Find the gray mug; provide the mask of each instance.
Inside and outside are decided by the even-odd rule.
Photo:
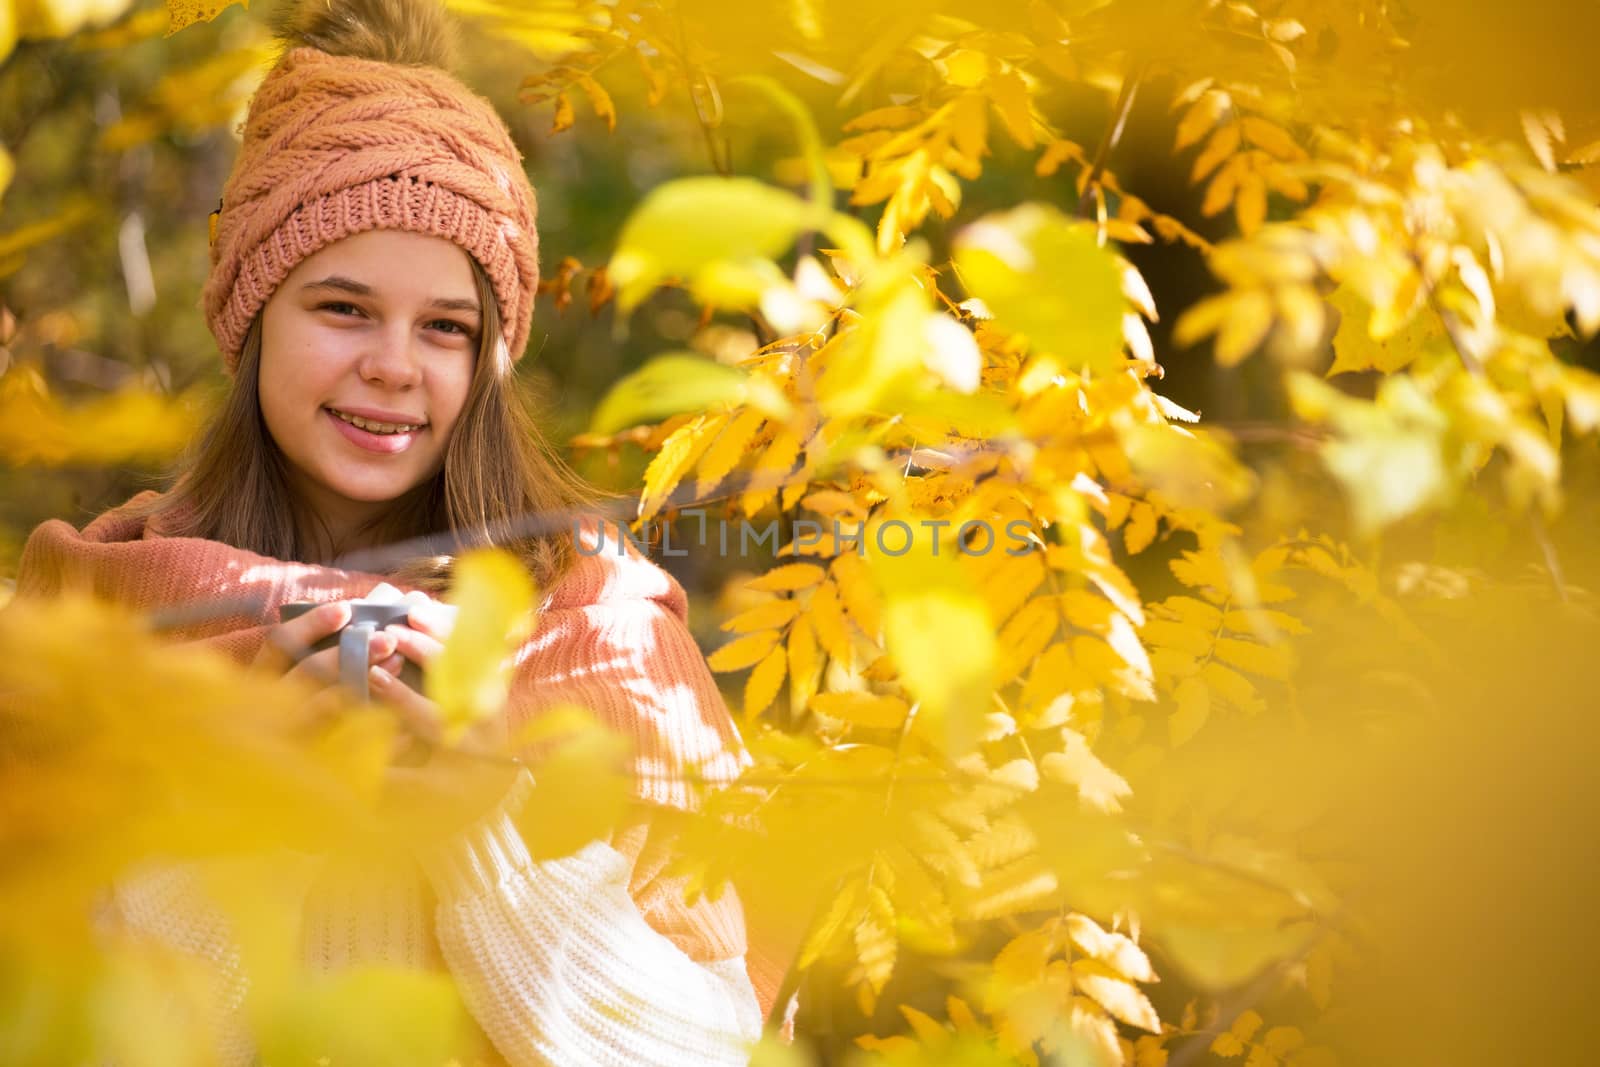
[[[370,700],[368,665],[370,638],[377,632],[392,624],[405,625],[409,617],[410,605],[404,603],[355,600],[350,602],[352,620],[340,631],[317,642],[303,652],[300,657],[337,646],[339,650],[339,681],[362,701]],[[289,602],[279,608],[279,621],[287,622],[319,606],[319,602]],[[402,666],[400,679],[420,692],[422,682],[420,669],[408,659]]]

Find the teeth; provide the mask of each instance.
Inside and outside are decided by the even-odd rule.
[[[338,409],[328,409],[337,417],[344,421],[369,432],[380,434],[389,434],[419,430],[423,424],[398,424],[378,422],[347,414]]]

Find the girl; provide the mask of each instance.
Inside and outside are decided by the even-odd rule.
[[[512,372],[528,337],[538,276],[535,199],[506,128],[489,106],[441,68],[447,24],[432,0],[307,0],[284,20],[285,53],[254,96],[215,226],[203,307],[233,381],[227,400],[171,492],[144,495],[77,531],[59,520],[35,530],[22,559],[18,593],[40,595],[81,586],[149,612],[212,601],[219,607],[179,635],[276,668],[348,621],[349,603],[383,581],[434,594],[449,587],[450,555],[411,558],[375,574],[334,568],[333,560],[421,538],[484,539],[525,515],[567,515],[591,496],[544,448],[517,399]],[[512,823],[530,792],[526,776],[465,832],[378,871],[369,857],[329,857],[305,892],[303,954],[321,969],[366,962],[449,969],[482,1031],[508,1064],[700,1064],[744,1062],[776,985],[761,967],[759,999],[747,969],[743,918],[733,894],[687,907],[680,884],[664,877],[665,849],[641,823],[558,861],[533,861]],[[639,554],[579,554],[563,521],[512,544],[546,595],[535,634],[518,653],[506,730],[564,702],[586,707],[636,742],[636,795],[648,803],[689,808],[691,775],[728,780],[748,759],[686,625],[683,589]],[[115,899],[126,925],[209,960],[225,990],[214,1034],[227,1062],[248,1063],[254,1053],[239,1010],[247,988],[222,925],[206,912],[192,871],[176,866],[124,882]],[[419,737],[437,735],[437,708],[399,676],[404,661],[425,665],[449,633],[450,612],[431,599],[370,643],[371,689]],[[291,670],[328,684],[337,677],[337,649],[306,656]],[[284,625],[259,624],[293,600],[325,602]],[[252,601],[263,610],[250,617],[223,613]]]

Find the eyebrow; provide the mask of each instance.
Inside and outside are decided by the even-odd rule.
[[[332,275],[317,281],[310,282],[302,287],[302,291],[321,289],[328,289],[356,295],[370,297],[374,295],[374,290],[366,284],[344,276]],[[477,300],[458,298],[436,298],[429,301],[426,306],[433,309],[469,312],[474,315],[481,315],[481,309]]]

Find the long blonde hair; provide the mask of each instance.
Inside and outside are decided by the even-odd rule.
[[[421,547],[381,570],[407,583],[436,592],[448,586],[453,555],[463,546],[492,542],[516,551],[542,588],[554,583],[576,557],[571,537],[573,516],[593,506],[601,495],[557,457],[538,429],[515,378],[491,282],[476,260],[469,256],[483,316],[479,349],[466,401],[448,442],[440,472],[401,497],[368,528],[379,546],[418,541]],[[258,382],[263,330],[259,314],[248,330],[228,397],[197,442],[171,490],[150,504],[146,517],[162,534],[212,539],[268,557],[304,561],[310,551],[299,520],[308,519],[288,485],[284,456],[270,436],[261,411]]]

